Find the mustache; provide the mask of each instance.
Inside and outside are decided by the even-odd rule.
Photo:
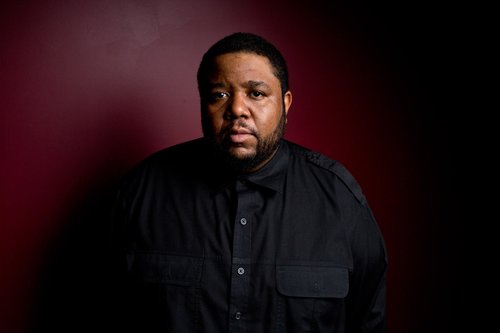
[[[222,128],[220,133],[222,136],[224,138],[228,136],[234,128],[244,128],[250,132],[253,136],[258,137],[258,131],[243,120],[242,119],[238,119],[238,120],[232,122]]]

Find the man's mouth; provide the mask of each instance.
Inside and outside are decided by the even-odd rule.
[[[244,128],[238,128],[236,129],[232,129],[230,132],[229,138],[232,143],[242,143],[248,139],[253,136],[253,134],[251,130]]]

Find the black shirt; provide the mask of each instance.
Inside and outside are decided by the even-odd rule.
[[[159,151],[143,161],[123,179],[115,210],[114,247],[118,256],[116,261],[118,273],[123,280],[120,303],[125,330],[149,332],[385,332],[385,281],[387,261],[383,238],[364,196],[355,180],[340,163],[283,139],[278,152],[264,167],[252,174],[235,175],[219,163],[205,139],[198,139]]]

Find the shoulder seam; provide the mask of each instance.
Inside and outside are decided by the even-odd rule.
[[[359,184],[351,173],[347,169],[343,164],[324,155],[318,152],[299,146],[297,146],[303,149],[295,149],[298,147],[292,147],[293,151],[305,157],[307,161],[315,165],[336,175],[340,180],[349,190],[357,200],[359,202],[364,205],[366,203],[366,199],[363,193]]]

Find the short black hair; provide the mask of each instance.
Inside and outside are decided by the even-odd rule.
[[[246,53],[251,53],[266,57],[270,62],[274,69],[275,76],[279,79],[283,96],[289,89],[288,71],[286,62],[280,51],[272,44],[260,36],[250,33],[240,32],[236,32],[221,39],[211,46],[203,56],[197,74],[198,90],[203,101],[203,91],[206,91],[205,87],[206,81],[214,61],[216,57],[224,54],[241,52]]]

